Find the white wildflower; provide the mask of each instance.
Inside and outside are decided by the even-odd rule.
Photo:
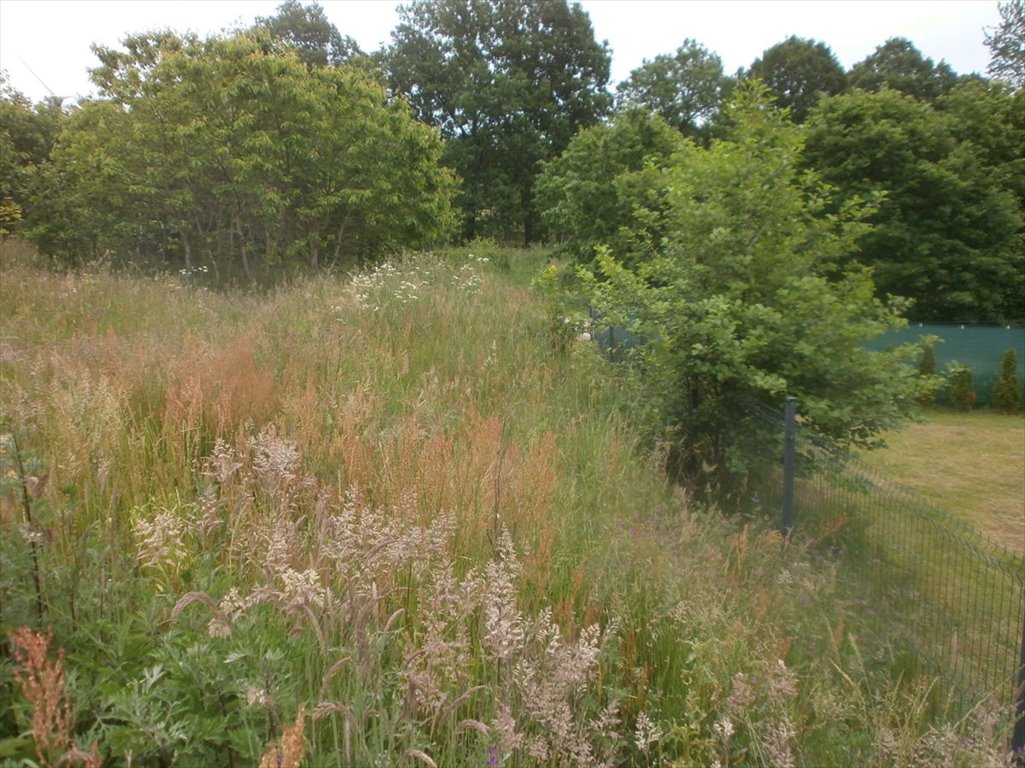
[[[651,720],[646,712],[642,711],[638,716],[635,731],[634,738],[636,746],[642,753],[647,754],[652,744],[658,742],[661,737],[660,731],[653,721]]]

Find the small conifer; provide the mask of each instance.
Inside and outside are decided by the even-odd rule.
[[[921,376],[931,376],[936,374],[936,358],[933,344],[924,344],[921,357],[919,362],[918,371]]]
[[[950,404],[955,408],[962,411],[970,411],[977,401],[977,395],[974,389],[971,370],[968,366],[957,363],[951,363],[948,370],[948,376],[950,384],[949,395]]]
[[[920,378],[929,382],[920,392],[918,400],[921,406],[932,406],[935,401],[937,382],[936,377],[936,359],[933,343],[923,343],[922,352],[918,366],[918,373]]]
[[[1002,358],[1000,373],[992,393],[992,405],[995,409],[1006,412],[1014,412],[1020,409],[1022,403],[1020,386],[1017,371],[1017,363],[1014,349],[1007,349]]]

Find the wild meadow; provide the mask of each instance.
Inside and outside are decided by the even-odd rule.
[[[983,700],[966,715],[944,703],[928,670],[910,671],[887,636],[860,630],[856,582],[823,535],[784,542],[769,520],[699,504],[687,490],[664,480],[664,453],[637,430],[634,385],[606,363],[595,346],[564,332],[529,286],[546,252],[506,250],[482,243],[442,252],[409,254],[347,277],[308,278],[263,294],[205,289],[201,274],[132,277],[94,266],[72,272],[43,270],[28,247],[9,240],[0,259],[0,604],[4,637],[0,679],[0,765],[175,766],[1008,766],[1008,713]]]

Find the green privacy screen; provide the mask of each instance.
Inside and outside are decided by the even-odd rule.
[[[998,376],[1002,357],[1008,348],[1014,350],[1018,366],[1019,383],[1025,386],[1025,327],[946,324],[928,324],[912,323],[899,331],[884,334],[867,345],[874,349],[882,349],[910,342],[917,342],[921,336],[935,336],[941,339],[934,347],[938,373],[942,373],[947,363],[954,361],[967,365],[972,371],[973,381],[980,405],[989,405],[992,389]]]

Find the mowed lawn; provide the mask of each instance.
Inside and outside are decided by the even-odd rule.
[[[1025,553],[1025,416],[997,414],[988,412],[956,413],[935,411],[927,414],[927,421],[887,434],[887,449],[867,452],[862,457],[865,462],[890,478],[918,492],[942,509],[971,524],[995,541],[1015,551]]]

